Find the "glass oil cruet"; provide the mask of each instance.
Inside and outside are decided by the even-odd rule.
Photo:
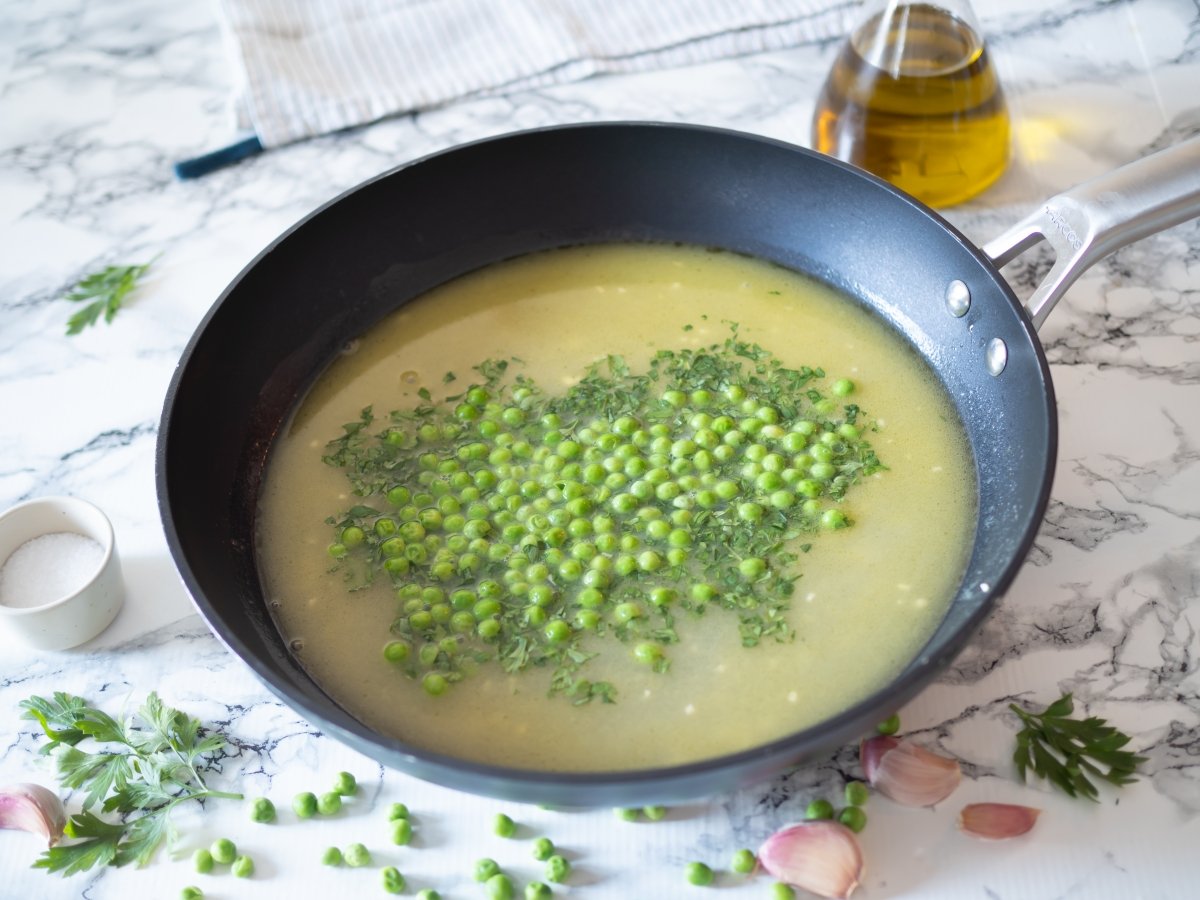
[[[866,169],[930,205],[944,207],[965,201],[987,188],[1004,172],[1010,156],[1009,118],[1004,97],[974,13],[967,0],[929,0],[925,2],[867,0],[856,25],[842,47],[820,93],[814,110],[812,144],[815,149]]]

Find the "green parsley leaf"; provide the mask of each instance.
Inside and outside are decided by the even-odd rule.
[[[1131,739],[1101,718],[1091,717],[1081,720],[1070,718],[1074,708],[1072,695],[1067,693],[1040,713],[1032,713],[1014,704],[1009,705],[1025,725],[1016,737],[1017,745],[1012,759],[1023,782],[1029,770],[1040,778],[1046,779],[1072,797],[1082,796],[1092,800],[1098,800],[1098,790],[1088,775],[1121,787],[1135,781],[1133,774],[1146,758],[1122,749]]]
[[[110,266],[88,275],[78,282],[64,297],[71,302],[91,301],[68,319],[67,335],[75,335],[96,324],[102,315],[106,323],[110,323],[121,308],[126,298],[135,287],[153,262],[147,264],[123,266]]]

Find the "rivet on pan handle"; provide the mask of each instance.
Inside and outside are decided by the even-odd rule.
[[[1043,206],[981,249],[1000,268],[1042,239],[1047,240],[1057,255],[1050,272],[1029,298],[1026,309],[1037,330],[1058,301],[1078,276],[1101,258],[1130,243],[1200,215],[1200,138],[1192,138],[1070,189],[1046,201]]]

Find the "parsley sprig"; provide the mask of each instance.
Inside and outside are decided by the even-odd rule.
[[[57,691],[50,699],[34,696],[21,702],[25,718],[38,721],[50,741],[40,752],[54,756],[62,786],[82,792],[82,812],[70,818],[65,832],[73,841],[48,849],[33,866],[68,875],[102,865],[146,864],[164,840],[174,843],[176,835],[168,815],[178,803],[209,798],[242,799],[242,794],[210,790],[201,775],[227,743],[220,734],[204,730],[198,720],[164,704],[153,691],[134,715],[123,722],[89,705],[84,698]],[[91,811],[98,806],[103,813],[120,813],[120,821],[110,823]],[[87,750],[79,746],[90,740]]]
[[[74,302],[91,301],[68,319],[67,335],[80,334],[85,328],[95,325],[103,314],[105,323],[110,323],[121,308],[125,300],[154,261],[145,264],[122,266],[110,266],[86,276],[65,295],[65,299]]]
[[[1122,748],[1132,739],[1102,719],[1094,716],[1079,720],[1070,718],[1074,708],[1072,695],[1067,693],[1040,713],[1032,713],[1014,704],[1009,705],[1025,725],[1017,736],[1017,746],[1012,758],[1023,781],[1029,769],[1039,777],[1048,780],[1072,797],[1081,796],[1094,800],[1098,799],[1098,792],[1089,775],[1118,786],[1133,783],[1136,767],[1147,759]]]

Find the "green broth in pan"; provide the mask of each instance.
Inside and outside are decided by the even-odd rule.
[[[926,364],[888,327],[827,287],[795,272],[731,253],[664,245],[597,245],[533,254],[462,277],[405,306],[367,334],[321,376],[274,447],[260,504],[258,553],[264,584],[282,632],[321,688],[369,726],[415,745],[480,762],[540,770],[605,771],[677,764],[743,750],[821,721],[886,685],[919,651],[942,617],[962,574],[974,529],[975,487],[970,453],[952,405]],[[426,407],[485,379],[474,367],[485,361],[511,361],[492,389],[509,403],[522,378],[553,396],[574,390],[592,366],[607,373],[609,356],[619,356],[634,377],[651,370],[655,358],[686,359],[729,344],[734,337],[796,371],[808,367],[823,373],[797,391],[819,391],[839,422],[851,402],[864,415],[855,428],[880,460],[841,495],[814,501],[814,524],[785,545],[793,590],[771,594],[784,622],[756,641],[739,614],[714,603],[672,603],[670,618],[646,601],[632,627],[622,622],[620,577],[597,613],[600,631],[576,623],[581,585],[558,575],[557,555],[546,569],[547,614],[527,630],[530,641],[549,640],[542,623],[560,616],[573,627],[572,647],[589,656],[566,691],[553,665],[529,665],[517,671],[493,661],[498,644],[477,638],[468,614],[461,645],[466,675],[431,692],[414,668],[420,647],[405,612],[404,587],[430,578],[384,573],[374,531],[372,555],[339,545],[346,512],[362,505],[401,518],[382,496],[356,497],[346,471],[326,461],[346,425],[371,406],[375,419],[362,433],[386,431],[389,411]],[[712,584],[717,592],[763,577],[738,538],[729,545],[730,580]],[[661,509],[705,510],[698,477],[661,495]],[[591,424],[615,422],[598,414],[550,428],[588,453]],[[460,397],[445,404],[445,418],[474,433],[480,414]],[[443,575],[447,600],[454,590],[478,589],[478,576],[447,570]],[[764,499],[763,528],[783,527],[784,518]],[[804,500],[789,477],[781,505]],[[678,591],[685,600],[700,574],[690,569]],[[692,399],[686,391],[668,398],[690,416]],[[526,548],[530,565],[538,565],[549,544]],[[629,545],[629,558],[672,569]],[[384,658],[389,641],[410,656],[401,661]],[[688,457],[698,449],[686,441],[674,448]],[[602,495],[593,513],[603,514],[612,498]],[[499,542],[503,521],[484,527]],[[423,520],[436,532],[444,523],[437,515]],[[606,689],[580,693],[577,682]],[[532,607],[526,584],[518,602]],[[377,576],[367,584],[362,573],[373,566]]]

